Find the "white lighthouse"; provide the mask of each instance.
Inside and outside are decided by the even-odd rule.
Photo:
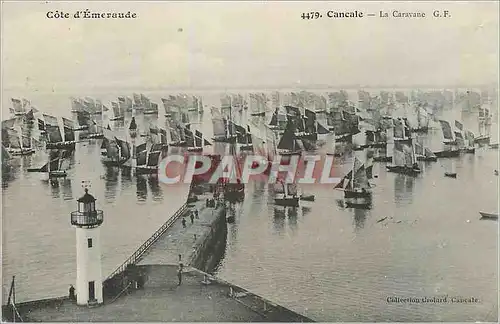
[[[76,227],[76,243],[77,265],[76,292],[77,305],[90,305],[101,304],[103,300],[102,275],[101,264],[100,237],[100,226],[103,222],[103,211],[95,209],[95,203],[96,199],[85,188],[85,193],[82,197],[78,199],[78,210],[71,213],[71,224]]]

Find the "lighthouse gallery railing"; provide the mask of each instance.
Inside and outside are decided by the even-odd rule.
[[[175,222],[184,214],[187,209],[187,203],[186,203],[178,209],[175,214],[171,217],[146,241],[142,245],[121,265],[106,278],[107,281],[116,275],[124,271],[128,265],[135,264],[138,262],[145,253]]]

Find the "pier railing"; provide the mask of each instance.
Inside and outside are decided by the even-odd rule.
[[[186,212],[187,208],[187,202],[182,207],[177,210],[174,215],[167,220],[158,230],[154,232],[152,236],[147,240],[121,265],[106,278],[107,281],[112,278],[116,275],[120,273],[124,272],[127,266],[136,264],[146,252],[180,217]]]

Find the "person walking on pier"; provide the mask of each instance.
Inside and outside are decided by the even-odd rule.
[[[194,213],[192,213],[194,212],[190,213],[190,216],[191,224],[195,223],[194,222]]]
[[[186,219],[184,218],[183,217],[182,222],[183,228],[186,228]]]
[[[183,266],[184,265],[180,264],[177,275],[178,277],[178,285],[179,287],[182,283],[182,272]]]
[[[195,212],[195,218],[198,219],[199,219],[199,215],[198,210],[195,210],[194,214]]]

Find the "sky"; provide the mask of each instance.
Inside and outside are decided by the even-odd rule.
[[[151,89],[186,88],[190,89],[263,88],[330,86],[402,87],[423,86],[441,87],[478,85],[496,83],[498,76],[498,2],[424,2],[404,3],[356,2],[168,2],[4,2],[2,8],[2,89],[30,91],[54,91],[116,88],[125,89]],[[423,19],[406,19],[367,17],[360,19],[334,19],[302,20],[301,13],[307,11],[319,11],[325,14],[329,10],[374,12],[398,10],[407,12],[424,11],[428,17]],[[58,10],[73,13],[87,8],[96,12],[137,12],[137,19],[111,20],[46,19],[46,12]],[[432,19],[432,10],[448,10],[453,17],[446,19]]]

